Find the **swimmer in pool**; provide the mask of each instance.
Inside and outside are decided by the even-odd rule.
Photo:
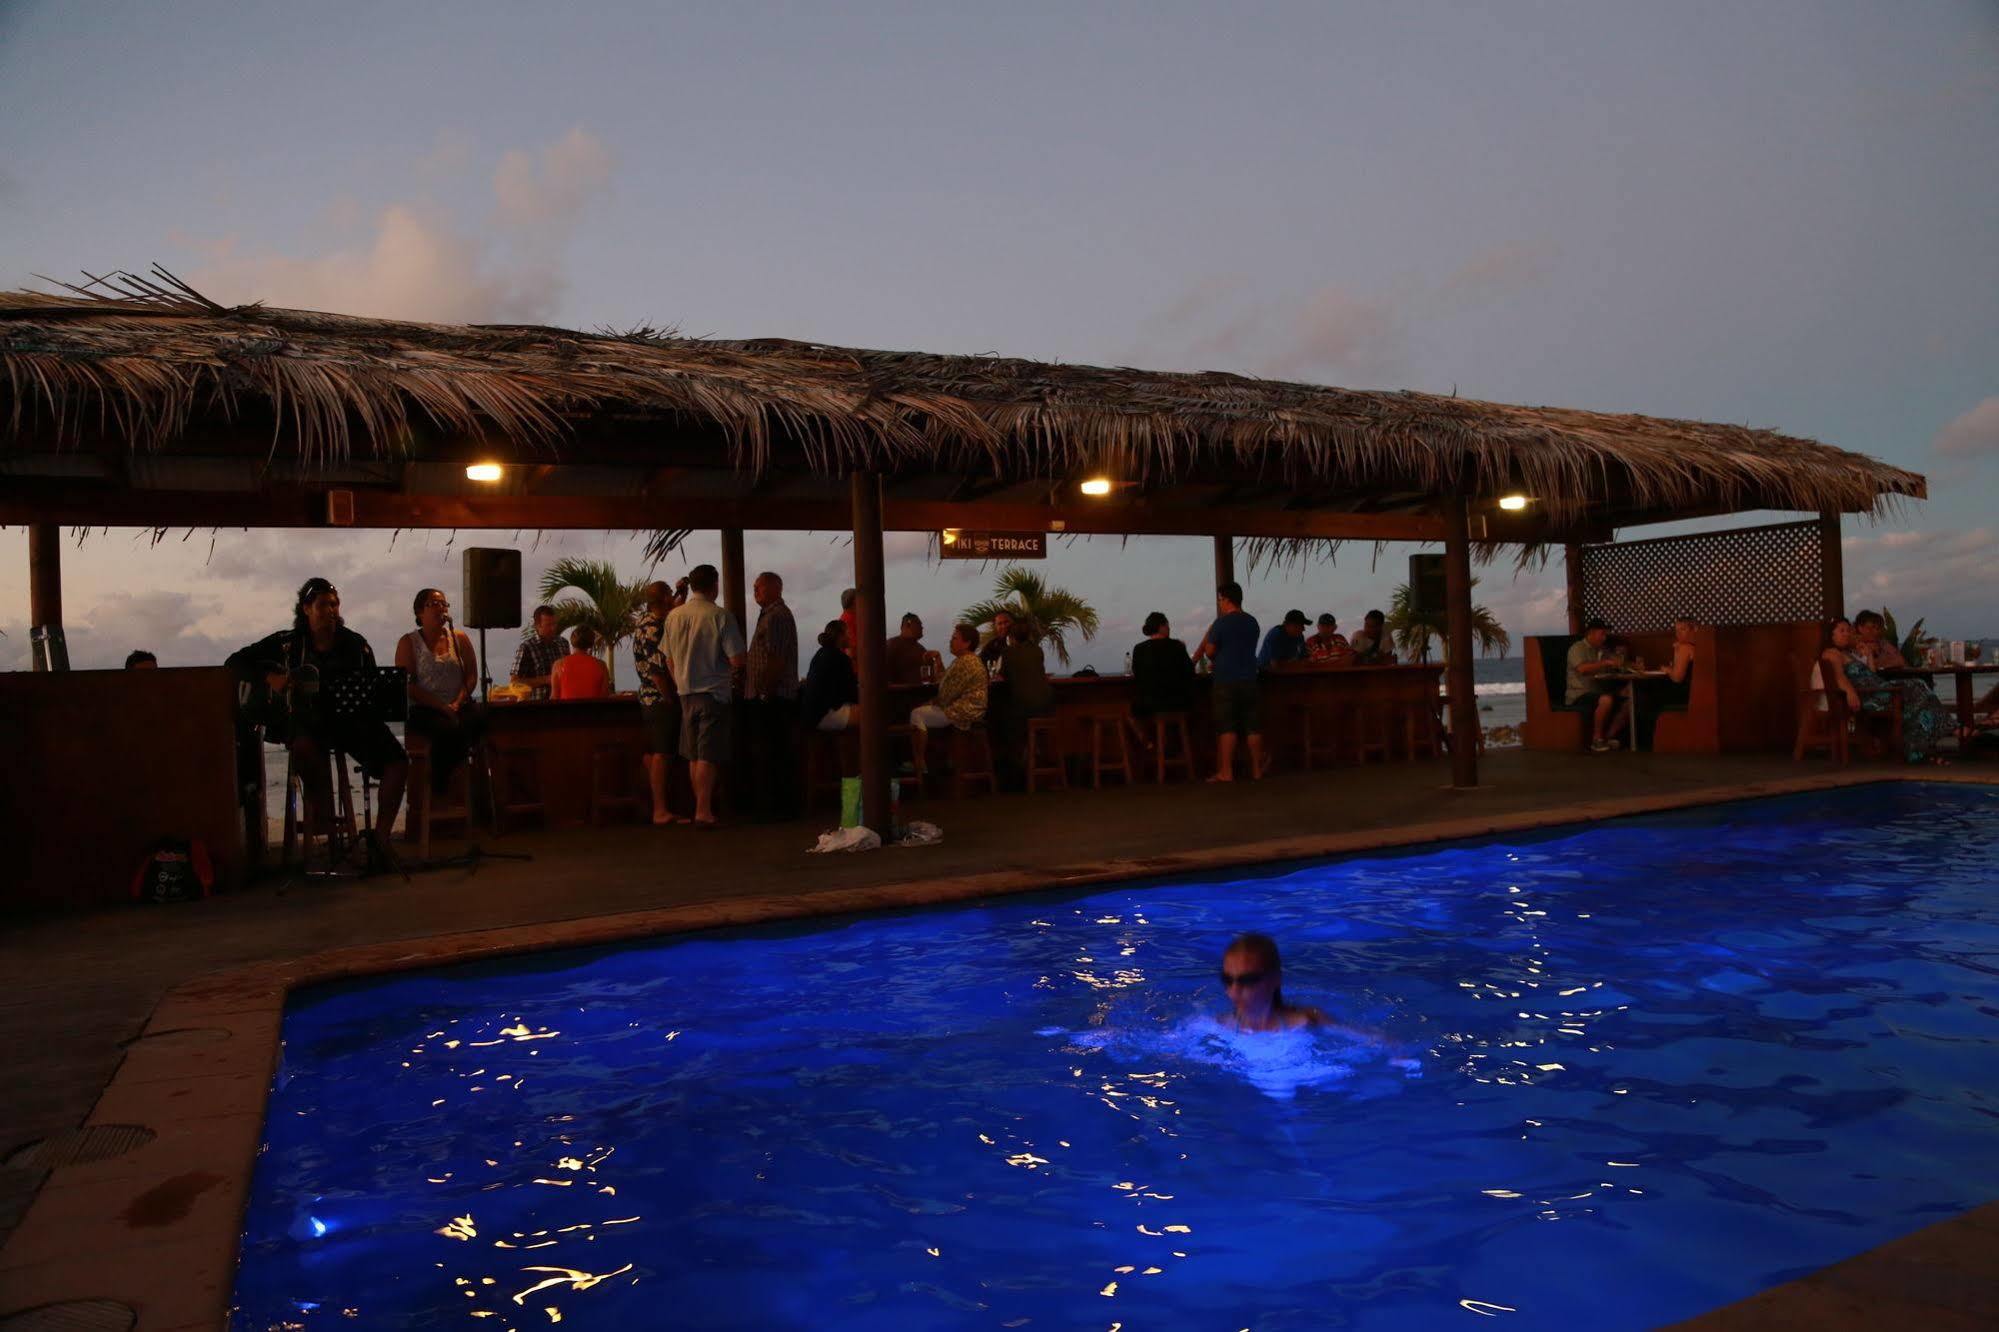
[[[1244,1032],[1274,1032],[1306,1027],[1317,1028],[1333,1026],[1323,1012],[1315,1007],[1291,1005],[1284,1001],[1281,990],[1281,961],[1276,941],[1261,933],[1245,933],[1235,938],[1223,954],[1220,979],[1233,1007],[1233,1013],[1221,1020]]]

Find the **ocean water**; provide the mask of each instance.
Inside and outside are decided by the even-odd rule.
[[[1433,1328],[1489,1316],[1523,1328],[1639,1329],[1699,1313],[1987,1201],[1999,1190],[1999,899],[1999,793],[1961,786],[1899,785],[1729,805],[1539,834],[1208,878],[715,933],[341,983],[294,997],[248,1210],[233,1320],[237,1329],[572,1328]],[[1330,1012],[1344,1029],[1252,1038],[1221,1024],[1216,968],[1227,939],[1254,927],[1282,941],[1286,995]]]

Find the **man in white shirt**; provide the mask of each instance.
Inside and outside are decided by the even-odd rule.
[[[681,717],[679,752],[689,763],[689,777],[697,803],[693,823],[701,829],[717,826],[712,804],[721,765],[732,755],[731,710],[734,674],[744,667],[746,651],[742,633],[733,616],[715,602],[720,577],[714,566],[703,564],[689,572],[687,599],[665,617],[662,648],[680,695]]]

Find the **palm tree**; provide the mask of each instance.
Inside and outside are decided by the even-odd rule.
[[[1079,597],[1064,589],[1049,587],[1040,575],[1016,565],[1005,568],[996,579],[993,597],[964,609],[959,620],[979,628],[990,625],[995,616],[1003,611],[1031,626],[1037,638],[1051,644],[1064,667],[1070,662],[1066,633],[1075,629],[1086,642],[1094,636],[1099,624],[1098,612]]]
[[[585,624],[597,634],[611,675],[615,679],[617,645],[632,635],[646,580],[622,581],[611,563],[565,556],[548,567],[540,579],[537,595],[555,609],[559,631]],[[582,595],[549,601],[565,590],[579,591]],[[534,632],[528,627],[523,635]]]
[[[1427,663],[1430,641],[1433,636],[1448,641],[1446,611],[1440,608],[1418,612],[1415,608],[1413,588],[1406,583],[1396,588],[1385,623],[1401,654]],[[1474,604],[1471,609],[1471,627],[1481,655],[1496,653],[1503,657],[1510,648],[1510,635],[1486,607]],[[1473,578],[1469,586],[1475,591],[1479,579]]]

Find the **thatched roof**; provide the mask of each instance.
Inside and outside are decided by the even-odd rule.
[[[1538,498],[1552,517],[1750,509],[1873,511],[1884,497],[1925,495],[1922,476],[1812,441],[1740,426],[1482,402],[1415,392],[1367,392],[1218,373],[1172,373],[836,347],[781,340],[703,340],[651,333],[591,334],[540,326],[442,326],[251,306],[223,308],[184,288],[124,286],[121,298],[18,292],[0,295],[0,452],[109,438],[146,451],[192,448],[204,431],[260,425],[271,448],[314,461],[414,456],[432,439],[475,434],[554,460],[581,434],[623,433],[637,451],[677,430],[708,441],[715,465],[760,473],[767,469],[924,471],[1018,479],[1074,477],[1101,470],[1150,486],[1220,478],[1288,488],[1304,501],[1383,507],[1461,491],[1486,497],[1518,489]]]

